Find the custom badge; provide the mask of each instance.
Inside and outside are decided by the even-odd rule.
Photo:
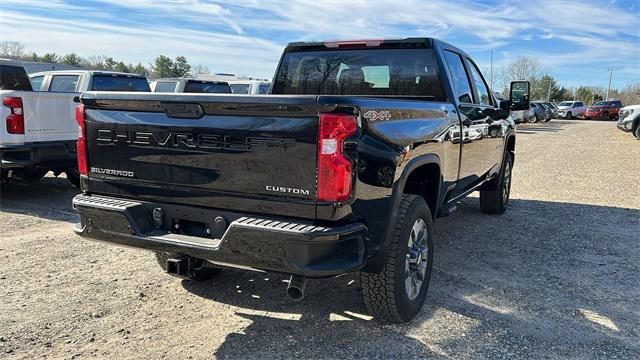
[[[384,121],[389,120],[391,119],[391,115],[389,111],[367,111],[367,112],[363,114],[363,117],[371,121]]]

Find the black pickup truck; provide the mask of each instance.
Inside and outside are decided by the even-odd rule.
[[[154,251],[161,268],[174,276],[203,280],[223,266],[291,274],[287,295],[295,299],[303,298],[306,280],[359,271],[366,307],[381,323],[403,322],[415,317],[425,299],[433,262],[434,219],[454,212],[456,201],[479,189],[482,211],[493,214],[503,213],[508,203],[516,137],[509,111],[529,108],[528,82],[511,83],[511,100],[497,102],[477,66],[462,50],[432,38],[410,38],[397,40],[375,40],[291,43],[284,49],[269,96],[85,92],[76,113],[80,131],[78,154],[82,193],[72,200],[81,220],[74,230],[83,237]]]

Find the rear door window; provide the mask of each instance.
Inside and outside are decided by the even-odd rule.
[[[53,75],[50,84],[48,91],[53,92],[76,92],[77,87],[79,78],[79,75]]]
[[[455,95],[460,103],[473,103],[472,91],[471,89],[470,80],[464,66],[460,55],[451,51],[445,50],[444,53],[445,60],[451,76]]]
[[[118,91],[141,92],[150,92],[150,88],[146,78],[142,77],[118,75],[110,75],[94,75],[92,79],[91,88],[92,91]]]
[[[32,91],[32,86],[30,81],[25,70],[21,66],[4,65],[0,65],[0,90],[9,90],[28,91]]]
[[[40,75],[42,76],[37,76],[30,78],[31,84],[34,91],[41,91],[42,83],[44,79],[44,75]]]
[[[174,92],[176,87],[177,82],[157,82],[155,88],[154,92]]]

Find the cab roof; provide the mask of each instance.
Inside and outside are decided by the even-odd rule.
[[[129,73],[112,71],[100,70],[51,70],[47,71],[38,72],[31,74],[30,73],[30,77],[51,74],[74,74],[82,75],[80,74],[101,75],[109,75],[124,76],[133,77],[146,78],[145,76],[138,74]]]
[[[331,49],[376,48],[433,48],[435,44],[454,50],[466,56],[469,56],[464,51],[452,45],[438,39],[427,37],[409,37],[407,38],[371,39],[341,40],[336,40],[309,42],[293,42],[288,44],[284,51],[286,52],[315,51]]]

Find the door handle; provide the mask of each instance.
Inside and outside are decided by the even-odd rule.
[[[462,125],[465,126],[470,127],[472,125],[472,121],[470,119],[466,118],[462,121]]]

